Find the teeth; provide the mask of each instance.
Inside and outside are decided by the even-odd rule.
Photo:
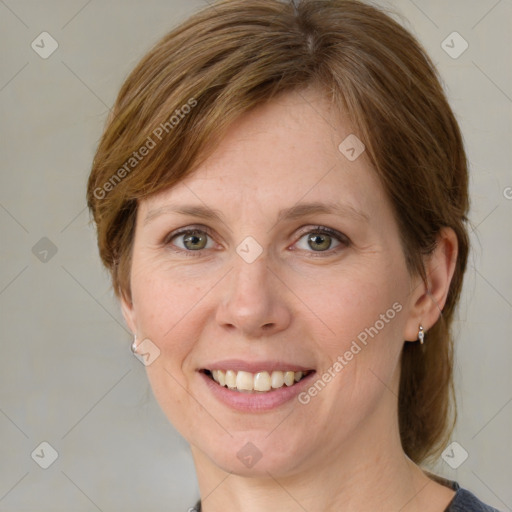
[[[270,373],[266,371],[262,371],[255,374],[244,371],[240,371],[236,372],[232,370],[222,371],[224,370],[212,370],[211,374],[213,378],[219,385],[228,387],[230,389],[247,392],[257,391],[262,392],[266,392],[286,386],[292,386],[295,382],[299,382],[303,378],[310,372],[274,371]]]
[[[239,390],[252,391],[254,387],[254,378],[252,374],[248,372],[242,371],[238,371],[236,378],[236,388]]]
[[[275,389],[282,387],[284,384],[284,376],[283,372],[279,371],[273,371],[271,377],[271,387]]]
[[[236,388],[236,374],[233,370],[229,370],[225,372],[225,384],[228,388],[232,389]],[[223,372],[220,370],[218,370],[218,374],[219,373]]]
[[[284,383],[288,386],[289,386],[293,385],[295,376],[293,371],[288,371],[284,373]]]
[[[258,372],[254,377],[254,390],[259,391],[269,391],[271,388],[271,378],[268,372],[264,371],[262,372]]]

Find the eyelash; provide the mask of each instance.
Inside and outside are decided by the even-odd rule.
[[[314,226],[314,227],[302,232],[301,233],[297,241],[306,235],[311,233],[327,235],[337,240],[341,244],[335,248],[324,251],[306,251],[309,255],[309,257],[327,257],[336,254],[342,249],[348,247],[351,243],[350,239],[344,234],[330,228],[323,226]],[[181,235],[189,234],[195,231],[203,232],[211,238],[213,238],[211,230],[205,226],[190,226],[171,233],[165,237],[163,244],[172,251],[179,254],[184,254],[188,257],[200,257],[205,249],[194,251],[173,247],[171,243],[172,240]]]

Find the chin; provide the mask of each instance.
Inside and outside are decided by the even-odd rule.
[[[225,472],[248,477],[263,477],[268,478],[269,474],[276,478],[286,476],[298,471],[301,465],[305,465],[305,460],[306,455],[303,442],[292,440],[285,433],[272,439],[266,431],[259,433],[252,432],[249,436],[246,432],[235,434],[231,438],[227,433],[223,440],[219,440],[208,443],[198,443],[193,445],[212,463]]]

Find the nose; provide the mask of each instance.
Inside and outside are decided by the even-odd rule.
[[[276,272],[269,268],[266,257],[262,256],[250,264],[241,259],[235,263],[235,267],[229,273],[221,292],[221,299],[216,314],[216,322],[222,327],[249,338],[267,337],[284,330],[290,325],[292,316],[291,311],[286,299],[287,289],[282,280],[276,276]]]

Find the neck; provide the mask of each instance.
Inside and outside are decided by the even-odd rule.
[[[318,452],[319,456],[307,466],[285,474],[269,471],[254,477],[237,475],[223,470],[216,465],[202,451],[192,447],[202,501],[202,512],[224,512],[228,510],[243,510],[247,512],[266,512],[270,509],[276,510],[316,510],[352,512],[367,510],[398,510],[402,512],[437,511],[443,510],[453,496],[452,492],[429,479],[405,454],[401,446],[397,421],[384,416],[388,410],[396,410],[388,404],[381,404],[375,412],[376,417],[357,428],[353,435],[341,445]],[[388,399],[393,401],[394,395]]]

